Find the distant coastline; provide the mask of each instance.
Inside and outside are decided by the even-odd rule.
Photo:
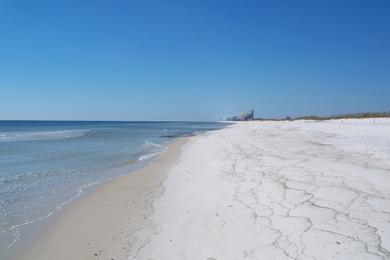
[[[297,120],[321,120],[344,119],[354,119],[377,118],[390,118],[390,111],[388,112],[365,112],[355,113],[339,114],[326,116],[312,115],[293,117],[287,116],[284,118],[269,118],[255,117],[251,118],[249,117],[247,118],[233,117],[228,118],[227,121],[274,121]],[[236,120],[235,118],[240,118]],[[252,115],[253,117],[253,113],[252,111]]]

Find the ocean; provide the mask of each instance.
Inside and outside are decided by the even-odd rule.
[[[160,153],[173,138],[222,128],[225,124],[214,122],[108,122],[76,121],[0,121],[0,256],[16,245],[23,235],[23,231],[26,227],[42,221],[59,211],[70,202],[98,184],[143,167],[152,161]]]

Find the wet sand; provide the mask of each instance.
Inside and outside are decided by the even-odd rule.
[[[49,225],[41,235],[16,257],[16,259],[38,259],[42,260],[81,259],[126,259],[134,240],[131,235],[146,224],[147,217],[151,212],[152,202],[162,194],[162,188],[161,184],[164,180],[168,169],[176,163],[181,146],[186,142],[187,138],[179,138],[168,146],[165,152],[154,162],[142,169],[126,176],[120,177],[102,185],[95,190],[79,198],[61,212]]]

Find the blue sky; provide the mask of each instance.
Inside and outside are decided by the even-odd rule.
[[[278,117],[317,114],[330,114],[369,111],[390,111],[390,1],[334,1],[330,0],[306,1],[259,1],[118,1],[0,1],[0,119],[153,120],[214,120],[254,108],[257,117]]]

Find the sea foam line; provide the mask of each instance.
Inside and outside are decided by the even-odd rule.
[[[157,152],[155,153],[151,153],[140,156],[138,160],[140,161],[144,161],[152,158],[160,154],[161,154],[161,152]]]
[[[87,129],[83,130],[65,130],[53,131],[31,132],[6,132],[0,133],[0,142],[11,142],[23,141],[46,140],[58,140],[77,137],[83,136],[86,133],[90,131],[90,129]]]
[[[147,140],[146,140],[143,145],[145,147],[151,146],[152,147],[160,148],[163,147],[159,144],[151,142]]]
[[[21,224],[14,225],[9,228],[0,232],[3,234],[11,231],[14,237],[13,241],[7,246],[8,249],[15,245],[15,243],[19,240],[20,234],[20,228],[32,224],[37,223],[46,219],[57,213],[74,200],[78,198],[83,194],[84,190],[93,186],[100,184],[100,183],[112,180],[114,178],[112,178],[102,181],[96,181],[86,184],[80,186],[77,194],[73,196],[69,199],[61,203],[57,206],[56,205],[55,210],[51,211],[47,214],[46,215],[33,220],[27,221]]]

